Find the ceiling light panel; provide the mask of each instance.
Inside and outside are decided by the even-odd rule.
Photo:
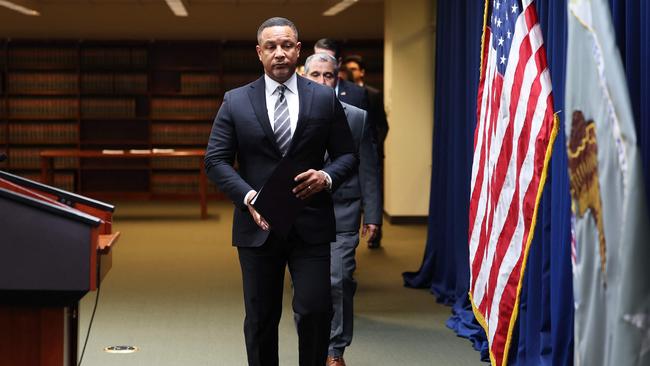
[[[341,1],[331,7],[324,12],[323,13],[324,16],[334,16],[343,11],[357,2],[359,0],[341,0]]]
[[[34,16],[39,16],[40,14],[36,9],[35,5],[29,1],[24,1],[13,0],[15,1],[0,0],[0,6],[7,8],[25,15]]]
[[[189,15],[186,7],[182,0],[165,0],[165,1],[175,16],[183,17],[187,17]]]

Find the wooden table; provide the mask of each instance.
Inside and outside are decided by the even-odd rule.
[[[136,153],[128,150],[115,154],[115,150],[109,150],[114,153],[107,153],[106,150],[93,150],[65,149],[63,150],[44,150],[40,152],[41,162],[41,177],[44,184],[52,184],[53,180],[53,164],[54,158],[92,158],[125,159],[150,158],[196,157],[201,158],[205,156],[205,151],[201,149],[174,150],[172,151],[158,152],[141,150]],[[207,219],[207,177],[203,164],[198,163],[199,177],[199,193],[202,219]]]

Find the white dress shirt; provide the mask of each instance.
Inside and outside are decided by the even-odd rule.
[[[299,99],[296,74],[294,73],[284,84],[286,88],[284,94],[287,102],[289,113],[291,133],[291,137],[294,134],[298,120],[299,108]],[[267,110],[272,129],[275,130],[274,121],[275,123],[274,113],[275,105],[280,95],[276,88],[281,84],[264,74],[265,82],[265,93]]]

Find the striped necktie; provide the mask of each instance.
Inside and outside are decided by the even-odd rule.
[[[279,96],[275,104],[274,113],[274,134],[279,148],[283,156],[286,155],[291,139],[291,135],[290,120],[288,106],[284,93],[287,87],[281,84],[276,89],[279,94]]]

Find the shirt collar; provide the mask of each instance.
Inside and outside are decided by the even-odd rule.
[[[276,81],[272,79],[266,74],[264,74],[265,84],[265,90],[267,95],[272,95],[280,84]],[[297,77],[295,71],[290,78],[285,82],[283,83],[290,92],[297,95]]]

